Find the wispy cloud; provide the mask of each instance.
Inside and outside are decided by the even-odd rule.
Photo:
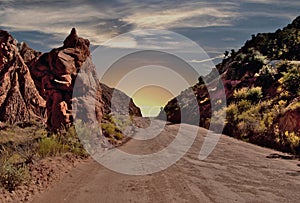
[[[152,28],[165,29],[184,26],[193,27],[199,27],[225,25],[230,25],[230,19],[234,18],[236,14],[232,8],[232,5],[226,5],[219,7],[206,3],[194,3],[180,2],[180,8],[174,8],[174,5],[160,1],[155,5],[141,1],[127,1],[126,5],[117,1],[97,3],[97,1],[72,1],[72,3],[60,1],[24,1],[10,0],[1,5],[0,14],[0,26],[7,28],[11,31],[35,31],[54,34],[59,41],[69,32],[71,27],[75,26],[79,29],[82,36],[89,38],[92,43],[98,44],[112,37],[130,30],[134,28]]]
[[[149,12],[138,11],[131,15],[122,18],[122,20],[135,25],[139,28],[154,28],[163,29],[181,27],[201,27],[227,25],[231,25],[232,19],[237,16],[233,6],[215,7],[211,5],[206,5],[204,8],[202,4],[194,5],[196,4],[188,4],[190,5],[183,8],[170,9],[161,11],[162,10],[147,11]]]
[[[75,6],[71,8],[66,10],[62,9],[54,9],[42,7],[43,8],[8,8],[4,10],[0,11],[1,26],[10,28],[10,30],[15,31],[37,31],[47,33],[52,33],[56,35],[58,39],[62,39],[69,32],[71,27],[76,26],[80,30],[80,34],[91,39],[94,43],[99,43],[115,34],[117,34],[118,30],[114,29],[113,25],[109,26],[105,29],[103,33],[99,34],[100,29],[104,27],[108,23],[114,24],[111,19],[109,20],[101,20],[101,15],[98,11],[94,10],[87,5],[81,6]]]
[[[179,30],[183,28],[192,32],[200,28],[211,28],[228,27],[222,31],[229,32],[233,29],[238,30],[245,29],[248,24],[251,30],[247,31],[246,35],[261,31],[262,22],[266,22],[275,28],[282,25],[277,22],[282,22],[286,23],[298,15],[300,6],[299,0],[196,0],[174,0],[170,1],[156,0],[105,0],[101,1],[93,0],[77,0],[67,1],[55,0],[51,1],[41,0],[8,0],[0,2],[0,27],[17,33],[34,32],[47,36],[51,35],[51,40],[46,41],[49,47],[53,47],[62,41],[69,32],[72,27],[76,27],[80,35],[90,40],[92,44],[97,45],[117,35],[136,29],[144,29],[146,28]],[[38,43],[39,38],[26,40],[42,46],[45,42]],[[198,36],[189,34],[192,40],[201,41]],[[211,36],[205,36],[202,40],[212,42]],[[214,39],[217,45],[224,37]],[[284,21],[275,20],[272,22],[268,19],[284,19]],[[231,38],[240,39],[242,37],[237,37],[225,36]],[[222,47],[213,45],[214,49]],[[259,22],[253,23],[260,17]]]
[[[221,59],[225,57],[225,56],[226,55],[222,54],[220,55],[219,55],[215,57],[201,60],[198,60],[194,59],[190,61],[193,63],[202,63],[211,61],[217,59]]]
[[[244,0],[244,2],[259,4],[274,4],[272,5],[277,4],[281,5],[294,6],[299,6],[299,2],[298,1],[288,0]]]

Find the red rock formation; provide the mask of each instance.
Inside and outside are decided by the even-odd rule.
[[[0,101],[0,121],[5,122],[11,123],[22,122],[32,120],[42,120],[45,116],[45,101],[39,94],[37,90],[34,82],[31,77],[30,72],[24,60],[20,53],[20,48],[21,44],[18,44],[16,40],[6,31],[0,31]],[[34,57],[30,58],[33,59]]]
[[[95,72],[95,68],[90,60],[89,40],[78,37],[75,29],[73,28],[69,36],[65,40],[62,47],[53,50],[49,53],[43,54],[37,61],[32,64],[30,69],[40,94],[47,100],[47,125],[49,130],[54,131],[60,128],[68,123],[72,122],[72,116],[71,112],[72,106],[72,97],[75,80],[80,70],[84,69],[83,73],[87,71]],[[100,121],[102,116],[101,94],[97,99],[96,106],[98,115],[97,120]],[[94,97],[88,98],[94,100],[96,96],[96,93]],[[96,112],[94,108],[92,112]],[[83,104],[86,101],[82,100]],[[89,67],[86,67],[87,63]],[[98,80],[95,77],[94,80]]]
[[[0,31],[0,41],[1,45],[0,54],[0,121],[15,124],[13,123],[28,121],[34,119],[43,122],[47,119],[48,130],[55,131],[73,120],[71,112],[76,112],[76,119],[80,119],[86,122],[100,122],[102,118],[103,112],[109,114],[112,108],[116,109],[118,114],[126,114],[128,110],[130,115],[141,116],[140,110],[129,97],[120,91],[108,87],[104,85],[100,86],[100,82],[97,78],[96,69],[91,59],[88,40],[77,36],[76,30],[73,28],[70,34],[63,42],[63,46],[43,54],[32,49],[25,43],[17,43],[9,33],[5,31]],[[111,99],[114,91],[118,101],[111,105]],[[129,102],[129,108],[127,107]]]

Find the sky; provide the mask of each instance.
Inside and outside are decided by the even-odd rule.
[[[104,0],[100,1],[92,0],[53,1],[21,0],[1,0],[0,5],[0,28],[8,31],[19,41],[24,41],[36,50],[44,52],[49,51],[53,48],[61,46],[63,41],[70,31],[72,27],[76,27],[79,35],[90,40],[92,46],[96,47],[119,35],[137,30],[158,29],[177,33],[197,43],[207,54],[202,60],[220,56],[227,50],[240,48],[246,40],[250,39],[252,34],[268,32],[273,32],[285,26],[300,14],[300,0],[294,0],[187,0]],[[134,93],[125,86],[130,86],[130,81],[118,87],[134,98],[134,101],[140,105],[144,114],[153,115],[157,113],[160,106],[164,105],[172,96],[176,96],[184,88],[173,91],[154,83],[146,87],[136,87]],[[134,47],[129,43],[124,43],[122,49],[134,48],[142,42],[136,37]],[[120,69],[131,65],[126,59],[112,74],[117,74]],[[116,86],[116,83],[110,82],[112,77],[107,77],[106,82],[111,86]],[[159,106],[152,113],[146,111],[155,105]],[[143,65],[151,68],[151,59],[148,63]],[[158,69],[166,64],[156,64]],[[147,96],[151,91],[153,95],[152,99]],[[173,70],[179,70],[181,66],[177,65]],[[194,76],[188,83],[196,81]],[[123,44],[119,40],[113,44]],[[172,61],[168,65],[176,66]],[[200,61],[196,57],[193,62]],[[131,60],[131,64],[139,60]],[[147,45],[152,47],[150,41]],[[168,60],[173,56],[164,58]],[[218,63],[220,59],[212,62]]]

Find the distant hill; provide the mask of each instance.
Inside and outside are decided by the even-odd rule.
[[[246,42],[244,46],[237,51],[233,50],[225,52],[225,57],[222,62],[212,72],[206,76],[199,77],[199,82],[190,88],[194,91],[194,95],[190,95],[187,90],[183,92],[175,98],[169,101],[157,118],[164,118],[166,113],[168,121],[179,123],[181,122],[181,112],[190,117],[184,122],[194,122],[200,114],[200,120],[199,125],[208,128],[210,124],[211,113],[211,102],[218,106],[218,98],[210,99],[205,83],[215,86],[215,95],[217,95],[223,85],[224,86],[227,99],[227,108],[220,109],[216,114],[226,110],[226,124],[224,130],[225,134],[250,142],[265,146],[295,153],[300,153],[300,41],[300,15],[290,24],[283,29],[279,29],[274,33],[259,33]],[[184,108],[180,109],[177,101],[182,99],[183,97],[185,102]],[[199,108],[193,109],[192,101],[196,96]],[[223,84],[214,84],[214,79],[220,75]]]

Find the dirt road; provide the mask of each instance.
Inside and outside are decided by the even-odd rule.
[[[33,202],[38,203],[50,202],[57,203],[61,202],[84,203],[96,202],[103,203],[149,203],[216,202],[299,202],[300,196],[300,162],[291,156],[272,150],[263,148],[236,140],[226,136],[222,136],[217,146],[211,155],[202,162],[198,158],[200,149],[207,131],[199,127],[198,135],[194,144],[185,156],[175,164],[166,170],[151,175],[139,176],[133,176],[120,174],[107,169],[91,159],[75,168],[58,183],[50,189],[36,197]],[[127,152],[139,154],[148,154],[162,149],[172,141],[178,129],[178,125],[168,125],[165,129],[157,138],[146,141],[131,140],[119,148]],[[188,134],[188,129],[198,128],[195,126],[184,125]]]

